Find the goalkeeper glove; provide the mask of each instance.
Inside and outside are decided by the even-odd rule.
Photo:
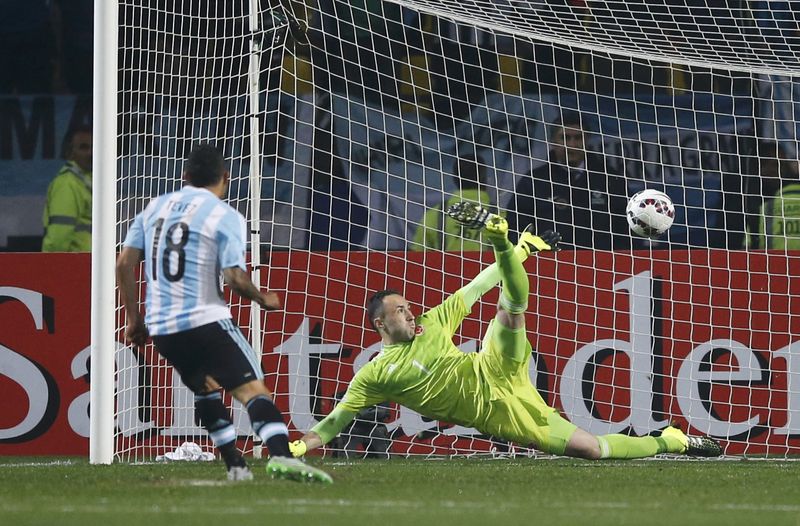
[[[301,440],[297,440],[289,443],[289,449],[293,457],[302,457],[307,451],[307,447],[305,443]]]
[[[539,236],[532,233],[533,225],[529,225],[520,236],[517,246],[523,249],[526,255],[542,251],[557,251],[561,249],[557,246],[561,239],[560,233],[550,230],[546,230]]]

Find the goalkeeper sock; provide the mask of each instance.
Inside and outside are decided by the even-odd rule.
[[[515,314],[520,314],[526,312],[528,305],[529,283],[528,277],[520,260],[516,254],[514,249],[509,243],[506,249],[502,250],[495,250],[495,258],[502,282],[503,287],[501,292],[500,303],[503,308],[510,313]]]
[[[271,400],[266,395],[259,395],[252,398],[246,405],[248,413],[253,429],[267,446],[271,456],[282,456],[291,457],[288,441],[288,429],[280,412]]]
[[[501,280],[501,273],[497,262],[495,262],[480,272],[468,285],[461,289],[463,300],[469,309],[480,297],[498,284]],[[524,262],[528,257],[528,253],[521,246],[516,246],[513,251],[520,263]]]
[[[633,459],[650,457],[660,453],[669,452],[668,446],[665,440],[660,437],[645,436],[639,437],[635,437],[619,434],[610,434],[597,437],[601,452],[601,458],[620,459]]]
[[[219,451],[228,468],[237,466],[242,467],[246,466],[245,460],[236,446],[236,432],[233,425],[230,412],[223,403],[220,391],[214,392],[196,395],[194,399],[196,423],[206,429],[212,441]]]

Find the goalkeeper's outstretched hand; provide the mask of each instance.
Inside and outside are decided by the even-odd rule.
[[[289,443],[289,449],[293,457],[302,457],[307,451],[307,447],[305,443],[301,440],[296,440]]]
[[[520,247],[529,255],[536,252],[545,251],[557,251],[561,249],[558,245],[561,239],[561,234],[552,230],[546,230],[540,235],[535,235],[532,231],[533,225],[529,225],[521,234],[517,245]]]

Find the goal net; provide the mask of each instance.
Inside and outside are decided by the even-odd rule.
[[[117,135],[100,146],[117,149],[117,249],[133,217],[156,195],[181,187],[182,162],[193,144],[209,140],[222,148],[232,175],[228,201],[248,218],[253,279],[283,296],[284,310],[267,314],[231,295],[232,315],[262,358],[267,383],[297,439],[323,418],[341,397],[353,375],[382,349],[364,315],[369,294],[388,288],[401,291],[419,313],[437,305],[494,260],[490,248],[446,222],[441,209],[459,199],[477,200],[509,217],[513,240],[528,223],[562,232],[565,250],[527,260],[531,291],[526,330],[533,349],[529,376],[546,401],[572,422],[593,433],[651,434],[674,421],[686,430],[719,438],[730,455],[790,457],[800,451],[800,246],[800,179],[797,172],[798,42],[796,15],[787,2],[454,0],[414,1],[119,0]],[[150,345],[140,350],[123,345],[122,312],[117,308],[114,459],[124,461],[151,460],[190,440],[210,451],[211,444],[194,421],[192,395]],[[532,445],[513,444],[388,403],[368,408],[321,452],[337,456],[538,454]],[[666,192],[676,205],[675,223],[663,237],[651,241],[631,235],[624,216],[628,197],[646,187]],[[497,289],[485,295],[462,324],[455,340],[462,352],[477,352],[498,300]],[[252,443],[246,412],[229,400],[242,447],[258,455],[260,445]]]

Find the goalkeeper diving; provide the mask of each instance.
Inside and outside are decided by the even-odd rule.
[[[429,418],[474,428],[483,433],[553,454],[592,459],[630,459],[647,457],[662,453],[714,456],[722,454],[721,446],[711,438],[688,436],[676,427],[665,427],[658,436],[635,437],[619,434],[595,436],[569,422],[545,402],[530,380],[528,371],[532,349],[526,335],[525,312],[528,306],[529,280],[522,263],[535,252],[558,250],[559,234],[549,231],[537,236],[528,231],[523,232],[516,247],[508,240],[508,225],[505,219],[471,203],[461,202],[452,206],[447,214],[466,227],[480,230],[494,248],[495,262],[438,306],[416,318],[408,302],[400,293],[389,290],[379,291],[367,303],[367,316],[382,339],[383,348],[379,354],[356,373],[343,399],[329,414],[301,439],[290,443],[292,454],[300,456],[329,442],[364,408],[387,401],[399,403]],[[462,353],[453,342],[454,333],[480,297],[500,283],[502,287],[496,317],[489,323],[480,353]]]

